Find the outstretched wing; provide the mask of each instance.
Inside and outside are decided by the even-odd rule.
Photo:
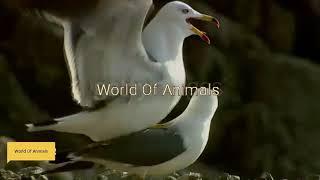
[[[94,11],[90,12],[87,16],[82,17],[75,21],[65,25],[65,47],[67,62],[72,82],[72,92],[75,100],[81,105],[90,107],[94,105],[97,100],[105,100],[107,96],[99,96],[97,92],[97,84],[106,84],[118,85],[126,83],[133,83],[137,82],[142,83],[148,82],[148,79],[154,79],[154,76],[157,76],[152,67],[155,65],[150,61],[146,52],[143,46],[141,37],[143,27],[147,13],[152,4],[152,0],[101,0]]]

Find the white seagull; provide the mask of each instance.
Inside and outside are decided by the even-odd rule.
[[[186,78],[182,53],[184,38],[196,34],[210,44],[210,41],[206,34],[196,28],[190,23],[191,19],[216,22],[219,28],[219,22],[215,18],[200,13],[184,3],[177,1],[171,2],[165,5],[143,31],[144,22],[149,9],[152,4],[152,0],[109,0],[100,2],[95,10],[78,19],[62,21],[65,34],[65,51],[72,84],[72,93],[75,100],[83,106],[88,107],[94,107],[103,104],[98,108],[57,119],[55,121],[43,124],[27,124],[29,132],[51,130],[63,132],[82,134],[86,135],[95,141],[102,141],[148,128],[158,123],[168,115],[181,98],[178,94],[163,94],[167,86],[184,88]],[[98,84],[119,86],[139,84],[137,94],[130,94],[115,96],[109,94],[105,96],[99,96]],[[142,91],[143,84],[151,86],[150,90]],[[152,95],[143,94],[155,89]]]
[[[218,100],[217,95],[199,95],[202,90],[211,91],[211,89],[201,88],[196,91],[184,113],[167,124],[167,128],[152,128],[125,136],[113,139],[105,142],[97,143],[77,152],[70,153],[66,155],[62,155],[60,160],[58,160],[60,164],[52,165],[45,173],[54,173],[73,170],[80,167],[85,169],[91,167],[95,164],[99,164],[109,168],[138,175],[144,178],[147,175],[166,175],[185,168],[194,163],[202,153],[207,143],[209,134],[211,121],[218,106]]]

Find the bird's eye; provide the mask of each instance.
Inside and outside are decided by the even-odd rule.
[[[183,9],[182,11],[184,14],[188,14],[189,13],[189,9]]]

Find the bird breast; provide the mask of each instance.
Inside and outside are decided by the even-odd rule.
[[[172,60],[165,63],[166,68],[167,70],[167,74],[169,77],[169,82],[167,83],[172,83],[169,85],[179,86],[183,86],[185,85],[186,77],[185,70],[183,62],[182,57],[177,57],[177,59],[176,60]]]

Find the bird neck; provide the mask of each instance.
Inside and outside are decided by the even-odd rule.
[[[185,38],[184,33],[176,24],[169,22],[162,22],[160,18],[155,17],[155,19],[150,22],[143,32],[143,38],[142,36],[144,46],[147,52],[160,63],[165,63],[169,61],[173,61],[177,60],[182,61],[183,42]]]
[[[210,131],[211,121],[217,108],[217,102],[216,97],[204,96],[193,96],[188,106],[182,115],[180,115],[174,123],[172,128],[178,129],[179,133],[184,137],[187,146],[193,146],[201,148],[200,150],[203,151],[208,140],[209,133]],[[197,141],[193,140],[197,139]]]
[[[209,95],[198,96],[194,95],[185,111],[178,117],[174,123],[176,126],[183,127],[180,129],[186,129],[184,128],[190,127],[197,128],[197,127],[201,128],[205,128],[208,126],[210,126],[211,120],[213,117],[218,106],[218,103],[217,96]]]

